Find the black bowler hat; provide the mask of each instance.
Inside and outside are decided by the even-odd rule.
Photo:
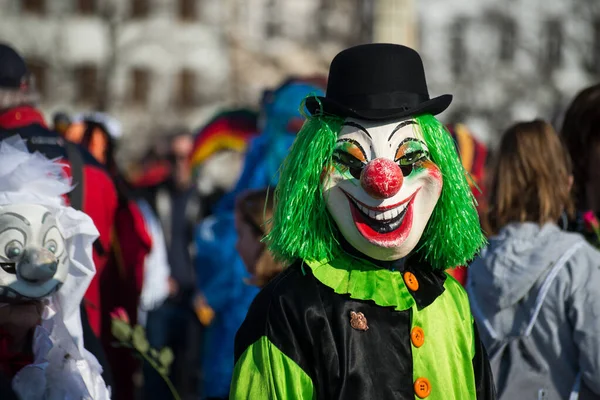
[[[315,96],[307,98],[306,105],[309,112],[314,115],[324,114],[370,120],[378,120],[393,119],[429,113],[435,115],[445,110],[452,101],[452,95],[447,94],[430,99],[428,92],[422,60],[416,51],[405,46],[392,44],[367,44],[353,47],[342,51],[333,60],[330,67],[326,97]]]
[[[5,88],[16,89],[20,88],[28,73],[28,69],[24,60],[14,49],[7,45],[0,43],[0,87]]]

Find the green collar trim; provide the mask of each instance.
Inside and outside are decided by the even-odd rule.
[[[379,267],[366,260],[355,258],[345,253],[330,260],[312,261],[305,260],[304,263],[310,267],[316,279],[339,294],[348,294],[352,299],[365,300],[371,300],[380,306],[393,307],[398,311],[402,311],[412,308],[415,304],[415,300],[405,285],[402,274],[398,271],[393,271]]]

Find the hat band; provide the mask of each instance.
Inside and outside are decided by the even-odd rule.
[[[7,88],[12,88],[17,89],[19,88],[21,84],[21,80],[19,78],[18,80],[13,78],[4,77],[0,77],[0,87]]]
[[[359,110],[380,109],[378,110],[397,109],[402,109],[407,110],[413,108],[426,101],[430,100],[429,95],[425,95],[398,91],[400,92],[381,93],[375,94],[342,96],[338,97],[330,96],[331,99],[352,109]]]

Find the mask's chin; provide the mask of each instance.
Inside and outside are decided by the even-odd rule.
[[[378,246],[367,241],[353,236],[348,237],[344,236],[348,243],[361,253],[375,260],[383,261],[387,262],[399,260],[409,255],[411,250],[407,250],[404,245],[400,248],[386,248]]]

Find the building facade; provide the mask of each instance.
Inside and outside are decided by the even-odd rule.
[[[376,40],[416,45],[415,0],[0,0],[0,42],[10,43],[26,57],[42,95],[42,108],[50,118],[55,111],[74,113],[92,110],[108,111],[122,122],[124,137],[122,147],[125,153],[135,155],[144,149],[139,139],[158,134],[163,126],[184,125],[194,128],[199,126],[219,108],[228,105],[257,105],[264,89],[275,86],[289,76],[326,75],[331,58],[344,47]]]
[[[0,5],[0,41],[11,44],[24,55],[35,78],[42,100],[41,106],[49,118],[56,111],[65,111],[71,114],[93,110],[107,111],[122,122],[126,139],[123,144],[133,152],[140,147],[138,137],[151,135],[162,127],[176,124],[194,126],[229,98],[229,57],[222,32],[225,8],[220,1],[180,0],[51,0],[1,0]]]
[[[477,136],[493,146],[499,139],[499,134],[514,121],[539,117],[552,121],[559,127],[564,109],[579,90],[598,81],[600,77],[600,3],[596,0],[510,0],[501,2],[488,0],[453,1],[439,0],[423,0],[418,2],[420,50],[426,64],[429,84],[433,94],[452,93],[455,97],[452,107],[441,117],[450,122],[466,122]]]

